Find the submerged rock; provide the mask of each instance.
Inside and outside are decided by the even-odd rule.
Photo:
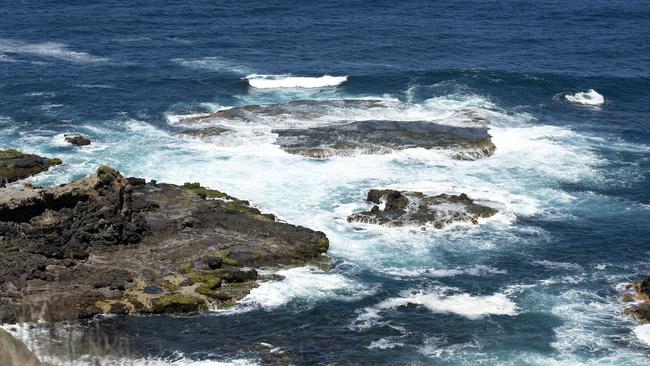
[[[67,142],[73,145],[78,146],[83,146],[90,145],[91,143],[90,139],[82,135],[76,134],[66,134],[64,137]]]
[[[347,218],[348,222],[353,222],[392,226],[431,226],[440,229],[451,223],[461,222],[477,224],[479,218],[491,217],[497,213],[496,209],[476,203],[465,194],[455,195],[442,194],[434,196],[428,196],[420,192],[412,192],[392,190],[381,190],[373,189],[368,192],[367,201],[375,204],[370,211],[352,214]]]
[[[56,158],[47,158],[32,154],[28,154],[12,149],[0,150],[0,187],[3,187],[6,183],[10,183],[19,180],[24,179],[36,174],[46,171],[52,166],[62,164],[61,160]]]
[[[386,107],[381,100],[361,100],[350,99],[346,100],[297,100],[279,104],[249,105],[218,111],[208,115],[183,119],[180,123],[186,125],[197,125],[222,121],[258,122],[261,119],[269,117],[275,118],[297,120],[312,120],[320,118],[332,113],[338,113],[352,108],[359,109],[384,108]]]
[[[398,150],[410,148],[441,149],[453,151],[452,157],[456,159],[469,160],[490,156],[496,148],[492,141],[485,127],[454,127],[436,124],[431,122],[368,121],[358,121],[340,125],[301,129],[283,129],[273,130],[278,136],[277,143],[287,152],[314,158],[326,158],[337,155],[352,155],[356,153],[375,154],[383,154]]]
[[[621,301],[628,304],[625,310],[625,314],[633,317],[644,324],[650,324],[650,277],[646,277],[643,281],[629,285],[627,289],[629,291],[623,294]]]
[[[128,314],[145,313],[192,312],[214,307],[230,306],[243,297],[255,286],[258,278],[256,268],[329,262],[324,254],[328,248],[328,240],[324,233],[276,221],[273,215],[265,214],[243,201],[196,183],[188,183],[182,186],[126,178],[113,168],[101,167],[96,175],[56,188],[14,190],[3,187],[0,192],[0,284],[0,322],[41,319],[52,320],[87,317],[102,313]]]

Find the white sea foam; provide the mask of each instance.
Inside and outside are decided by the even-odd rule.
[[[453,314],[461,316],[474,320],[493,315],[504,315],[513,316],[517,314],[517,305],[504,294],[496,293],[491,295],[475,296],[465,293],[460,293],[456,289],[442,288],[430,292],[420,291],[403,292],[401,296],[385,300],[374,306],[366,308],[358,315],[351,328],[364,329],[379,324],[383,313],[390,310],[395,310],[410,304],[422,306],[434,313]]]
[[[484,265],[476,265],[465,268],[458,267],[451,269],[420,268],[415,269],[399,268],[388,269],[384,272],[392,276],[409,278],[412,277],[426,277],[437,278],[452,277],[460,275],[485,276],[495,274],[505,274],[507,271]]]
[[[569,94],[565,95],[565,99],[572,103],[584,105],[597,106],[605,104],[605,97],[593,89],[589,89],[588,91],[584,92],[578,92],[574,94]]]
[[[637,326],[633,329],[633,332],[638,339],[647,345],[650,346],[650,324],[645,324]]]
[[[206,70],[220,72],[226,72],[241,75],[245,75],[251,73],[252,69],[247,66],[237,64],[227,59],[220,57],[205,57],[197,59],[191,59],[177,58],[170,60],[173,62],[185,67],[200,70]]]
[[[365,348],[372,349],[391,349],[397,347],[401,347],[405,345],[404,343],[396,341],[391,337],[387,337],[374,341],[373,341]]]
[[[88,53],[70,50],[68,45],[56,42],[29,43],[8,39],[0,39],[0,51],[22,54],[49,57],[66,61],[80,63],[105,62],[109,60],[108,58],[92,55]]]
[[[307,266],[278,271],[276,274],[283,276],[282,280],[261,283],[259,287],[253,289],[237,306],[234,311],[243,311],[259,308],[270,310],[286,305],[294,300],[302,304],[310,306],[319,301],[326,299],[351,300],[357,300],[371,293],[372,289],[367,289],[363,286],[340,274],[331,272],[325,272],[314,267]]]
[[[286,88],[318,88],[336,86],[340,85],[347,80],[347,76],[336,76],[324,75],[320,77],[302,77],[286,75],[263,75],[254,74],[246,76],[246,78],[250,86],[254,88],[263,89]]]
[[[533,262],[533,264],[542,266],[551,269],[558,269],[576,271],[583,272],[584,268],[578,264],[574,263],[564,262],[560,262],[544,260],[538,260]]]

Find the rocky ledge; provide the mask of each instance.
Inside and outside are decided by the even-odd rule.
[[[56,158],[47,158],[32,154],[28,154],[12,149],[0,150],[0,187],[4,187],[6,183],[11,183],[48,170],[52,166],[62,164],[61,160]]]
[[[0,278],[0,322],[71,319],[88,317],[103,313],[128,314],[153,313],[182,313],[231,306],[248,293],[262,278],[256,269],[311,264],[329,265],[329,258],[325,255],[329,242],[324,233],[278,221],[273,215],[263,213],[246,202],[193,182],[181,186],[125,177],[111,167],[101,167],[95,175],[60,187],[41,189],[26,187],[22,190],[5,188],[0,189]]]
[[[449,151],[452,158],[463,160],[474,160],[492,155],[496,148],[485,126],[485,122],[468,112],[465,118],[471,127],[457,127],[439,124],[429,121],[357,120],[359,116],[350,120],[331,121],[331,116],[353,115],[359,111],[382,110],[388,107],[384,101],[372,100],[334,100],[316,101],[303,100],[279,104],[259,105],[251,105],[218,111],[209,115],[182,119],[179,124],[192,127],[178,132],[204,138],[220,135],[229,131],[228,126],[244,123],[266,124],[270,126],[305,125],[312,126],[307,128],[275,128],[271,131],[277,135],[276,143],[287,152],[313,158],[323,159],[335,156],[347,156],[357,154],[383,154],[410,148],[419,148]],[[294,121],[306,121],[299,124]]]
[[[642,323],[646,324],[650,323],[650,277],[648,277],[640,282],[629,285],[626,292],[623,295],[621,300],[628,305],[625,310],[625,314],[633,317]]]
[[[405,191],[372,189],[368,192],[367,201],[375,204],[370,211],[352,214],[347,218],[348,222],[352,222],[392,226],[432,226],[440,230],[451,223],[460,222],[478,224],[478,219],[490,217],[496,214],[499,210],[476,203],[465,194],[455,195],[442,194],[434,196],[429,196],[419,192],[411,192]]]

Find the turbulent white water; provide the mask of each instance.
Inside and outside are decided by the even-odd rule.
[[[597,106],[605,104],[605,97],[593,89],[589,89],[588,91],[584,92],[578,92],[574,94],[569,94],[565,95],[566,100],[573,103],[578,104],[586,105]]]
[[[401,297],[391,298],[384,301],[371,308],[366,309],[364,313],[357,318],[357,321],[361,321],[366,325],[381,319],[380,313],[389,310],[394,310],[410,304],[422,306],[434,313],[451,313],[465,317],[473,320],[492,315],[505,315],[512,316],[517,314],[517,307],[515,303],[508,299],[506,295],[499,293],[483,296],[475,296],[465,293],[456,293],[457,289],[452,289],[442,288],[431,292],[419,291],[412,291],[403,293]]]
[[[246,77],[250,86],[254,88],[263,89],[286,88],[318,88],[336,86],[341,84],[347,80],[347,76],[336,76],[324,75],[320,77],[301,77],[285,75],[261,75],[253,74]]]
[[[40,56],[57,59],[65,61],[81,63],[94,62],[105,62],[109,60],[108,58],[97,56],[84,52],[70,50],[68,45],[56,42],[32,43],[26,43],[14,40],[0,38],[0,52],[7,52],[30,55]]]
[[[398,100],[391,96],[374,96],[377,106],[333,105],[319,109],[307,119],[298,113],[252,117],[250,122],[223,119],[213,122],[231,131],[205,140],[173,133],[140,120],[119,117],[109,123],[71,126],[69,131],[93,135],[93,145],[75,150],[62,141],[63,133],[45,130],[27,133],[7,127],[6,131],[20,135],[20,149],[45,155],[44,146],[57,146],[57,156],[67,162],[31,179],[34,184],[60,184],[87,174],[101,163],[115,166],[127,175],[180,184],[187,181],[200,181],[204,186],[218,188],[277,215],[280,219],[324,231],[330,239],[330,253],[343,265],[328,273],[309,267],[281,270],[282,281],[263,283],[236,307],[222,314],[273,311],[287,307],[309,309],[324,301],[356,302],[381,293],[384,299],[359,307],[357,317],[349,320],[353,330],[365,331],[391,322],[391,317],[414,306],[434,316],[442,314],[476,322],[493,317],[513,317],[531,312],[549,313],[565,321],[554,329],[556,342],[552,345],[560,355],[557,360],[522,356],[519,361],[530,364],[581,364],[575,356],[583,347],[610,348],[611,342],[599,340],[599,327],[618,321],[616,305],[581,293],[569,292],[553,297],[538,298],[538,293],[568,283],[585,282],[584,268],[572,262],[532,261],[528,264],[537,270],[558,271],[554,276],[538,281],[511,285],[484,293],[436,285],[436,280],[467,276],[498,278],[509,275],[506,269],[483,264],[449,265],[435,250],[478,259],[484,254],[525,247],[518,234],[534,237],[538,245],[548,238],[543,229],[514,225],[520,220],[534,218],[554,222],[572,220],[580,214],[578,207],[591,199],[598,206],[610,198],[582,193],[567,193],[559,184],[603,180],[600,168],[606,163],[592,148],[603,142],[565,128],[542,124],[527,114],[505,111],[482,95],[452,94],[415,103]],[[493,156],[475,161],[453,160],[447,152],[412,148],[390,154],[337,157],[321,162],[286,153],[275,144],[274,128],[304,128],[375,119],[382,120],[415,121],[426,120],[454,126],[487,126],[497,148]],[[390,188],[430,193],[465,193],[477,200],[489,201],[500,213],[475,225],[453,225],[443,230],[416,231],[408,228],[393,228],[347,223],[348,214],[369,207],[364,198],[370,188]],[[409,283],[409,291],[382,294],[382,284],[361,282],[355,275],[359,270],[396,281],[428,280],[421,287]],[[432,338],[417,351],[431,358],[444,359],[477,345],[445,346]],[[368,352],[404,346],[402,338],[379,337],[367,345]],[[179,128],[185,116],[168,114],[168,124]],[[647,330],[634,328],[638,339],[647,339]],[[295,94],[278,94],[275,101],[296,98]],[[615,209],[625,210],[627,206],[612,204]],[[176,361],[159,361],[176,366]],[[596,330],[585,333],[584,327]],[[7,118],[0,123],[12,124]],[[215,110],[231,106],[215,106]]]

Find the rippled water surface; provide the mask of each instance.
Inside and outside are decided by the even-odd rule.
[[[123,343],[103,359],[106,364],[142,364],[249,365],[280,362],[284,354],[295,365],[647,365],[650,358],[649,330],[624,317],[618,298],[623,285],[649,274],[650,153],[650,4],[646,1],[612,1],[527,3],[508,1],[374,2],[200,2],[89,2],[82,1],[0,2],[0,145],[60,158],[66,163],[32,179],[36,185],[55,185],[85,176],[102,163],[114,166],[127,175],[175,183],[197,181],[245,199],[284,220],[327,232],[336,266],[330,273],[311,268],[283,269],[283,281],[263,284],[234,309],[191,317],[112,317],[81,328],[79,337],[99,325],[102,337]],[[426,121],[453,126],[487,126],[497,148],[493,156],[475,161],[454,160],[448,152],[413,148],[382,155],[355,155],[316,160],[286,153],[276,143],[274,129],[328,126],[363,120]],[[347,223],[348,214],[367,208],[364,197],[371,187],[469,195],[499,208],[499,214],[476,225],[459,225],[440,230],[377,227]],[[230,132],[205,139],[178,134],[184,119],[234,107],[285,103],[290,109],[280,114],[254,115],[248,120],[219,121]],[[63,133],[84,133],[94,141],[90,147],[74,150],[63,141]],[[309,114],[292,107],[290,101],[316,100]],[[344,104],[327,102],[360,99],[377,102]],[[604,105],[590,98],[590,89],[604,97]],[[80,344],[75,355],[89,351]],[[38,330],[26,334],[38,339]],[[88,363],[81,355],[75,362]]]

